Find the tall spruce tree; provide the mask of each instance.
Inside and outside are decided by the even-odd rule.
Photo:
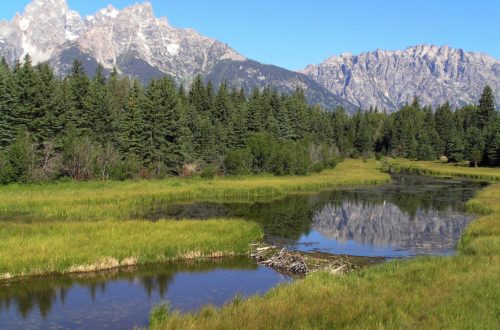
[[[12,74],[8,66],[2,65],[0,67],[0,149],[3,149],[10,145],[14,140],[16,136],[16,120],[17,96],[15,92]]]
[[[180,172],[184,160],[182,151],[184,147],[181,144],[182,140],[181,115],[181,105],[178,98],[177,90],[174,83],[170,79],[165,77],[150,83],[146,95],[148,99],[143,106],[143,118],[146,146],[147,151],[146,155],[156,174],[167,173],[176,174]]]
[[[484,89],[479,102],[478,115],[478,125],[481,130],[485,128],[494,120],[496,110],[495,109],[495,101],[492,88],[488,84]]]
[[[88,92],[83,101],[83,110],[82,114],[84,118],[84,123],[80,127],[83,133],[97,141],[103,145],[107,143],[116,141],[116,131],[115,118],[112,111],[111,97],[106,84],[106,78],[104,77],[102,65],[98,67],[90,84]]]
[[[83,64],[79,60],[74,60],[73,62],[71,71],[68,78],[71,94],[71,100],[73,104],[74,113],[70,114],[68,119],[70,124],[78,130],[79,132],[84,131],[88,128],[88,116],[85,112],[85,100],[86,100],[90,85],[90,81],[84,70]]]
[[[142,116],[140,106],[140,99],[143,93],[137,80],[128,94],[127,102],[124,105],[123,114],[120,121],[119,127],[120,133],[120,149],[124,155],[130,155],[134,157],[138,157],[141,155],[143,132],[144,127],[142,120]]]

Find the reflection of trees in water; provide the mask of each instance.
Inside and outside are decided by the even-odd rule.
[[[465,181],[433,178],[429,177],[402,175],[393,176],[393,184],[374,187],[368,187],[330,191],[307,195],[290,195],[283,198],[267,201],[247,202],[234,201],[187,203],[174,204],[170,203],[163,204],[159,203],[151,208],[152,212],[149,218],[170,218],[185,219],[189,218],[202,219],[213,217],[241,217],[258,222],[262,225],[267,235],[296,240],[310,232],[313,222],[313,214],[321,210],[326,206],[334,206],[339,207],[348,202],[367,209],[373,206],[389,203],[395,206],[412,219],[422,211],[433,211],[462,210],[465,202],[472,197],[474,193],[482,185]]]
[[[139,282],[150,298],[153,293],[158,292],[163,299],[168,291],[168,286],[178,272],[208,272],[219,268],[228,269],[243,269],[252,270],[258,268],[254,262],[246,258],[231,258],[209,261],[200,261],[180,263],[159,264],[111,270],[102,272],[28,279],[21,281],[0,284],[0,315],[14,307],[23,318],[27,318],[33,310],[38,310],[43,318],[47,317],[55,303],[64,305],[68,294],[74,287],[79,286],[87,288],[90,296],[94,302],[98,292],[105,294],[108,283],[118,281]]]
[[[434,251],[448,251],[453,249],[462,232],[471,220],[471,216],[452,211],[420,210],[411,216],[403,212],[395,205],[391,203],[367,206],[358,204],[354,202],[345,202],[338,206],[330,204],[325,206],[322,210],[315,213],[313,228],[328,238],[341,241],[353,240],[357,242],[375,245],[388,245],[408,249],[419,254]]]
[[[310,231],[311,227],[311,221],[314,208],[314,204],[309,196],[294,196],[267,203],[262,202],[251,204],[229,205],[232,214],[256,221],[262,225],[265,233],[271,236],[277,236],[292,239],[298,239],[302,234]]]
[[[368,206],[373,205],[382,205],[388,202],[393,204],[408,215],[413,216],[419,211],[445,211],[450,209],[456,211],[463,211],[463,207],[466,201],[473,197],[474,193],[483,186],[481,184],[465,181],[416,176],[398,175],[400,176],[393,176],[393,184],[377,187],[362,188],[350,190],[336,191],[325,193],[324,200],[330,199],[323,205],[330,204],[339,206],[346,201]]]

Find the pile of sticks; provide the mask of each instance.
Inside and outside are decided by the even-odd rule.
[[[251,256],[254,258],[261,264],[287,272],[295,274],[306,274],[310,272],[309,268],[306,262],[305,258],[300,255],[295,255],[288,252],[283,248],[277,253],[275,253],[266,258],[264,253],[258,253],[269,249],[263,248],[257,248],[255,253]]]
[[[259,262],[259,264],[265,265],[291,274],[304,275],[321,270],[327,271],[333,274],[338,275],[346,274],[360,267],[349,262],[349,259],[339,256],[324,258],[315,257],[306,253],[294,252],[288,251],[284,248],[280,250],[273,246],[254,245],[252,249],[251,257]]]

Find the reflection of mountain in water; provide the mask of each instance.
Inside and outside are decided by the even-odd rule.
[[[315,212],[313,218],[313,229],[327,238],[342,241],[354,240],[359,243],[378,245],[389,245],[413,251],[417,254],[421,254],[431,251],[452,251],[463,230],[472,221],[474,217],[449,210],[444,211],[428,210],[418,210],[412,215],[402,212],[399,207],[391,203],[375,204],[354,203],[349,201],[344,201],[339,205],[327,204],[320,210]]]

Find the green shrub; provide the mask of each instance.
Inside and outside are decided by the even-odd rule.
[[[201,177],[204,179],[212,179],[215,177],[216,173],[216,169],[214,165],[209,165],[205,167],[204,167],[201,173]]]
[[[226,156],[224,160],[224,173],[232,175],[239,175],[250,174],[252,166],[252,162],[253,158],[250,149],[245,148],[243,149],[237,149],[229,151]]]
[[[320,162],[313,164],[311,168],[311,172],[315,173],[319,173],[323,171],[325,168],[325,166],[323,162]]]
[[[2,184],[6,184],[14,182],[26,182],[30,180],[30,158],[32,158],[32,142],[28,133],[24,132],[20,132],[14,144],[11,145],[4,154],[3,160],[0,164],[0,181]]]

